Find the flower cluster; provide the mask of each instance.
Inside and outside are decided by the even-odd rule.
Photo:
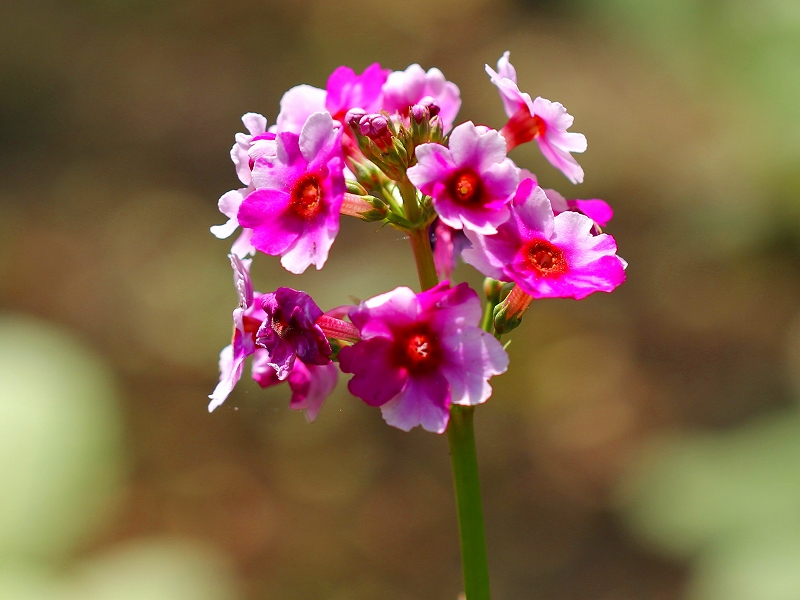
[[[274,126],[258,113],[247,113],[241,118],[248,132],[236,134],[231,157],[243,187],[226,193],[219,199],[219,208],[229,221],[210,229],[220,239],[241,230],[229,253],[239,302],[233,313],[233,339],[220,353],[220,381],[210,398],[209,411],[223,403],[242,375],[246,358],[252,356],[252,376],[263,388],[287,381],[292,392],[291,409],[303,409],[312,421],[336,384],[338,370],[352,375],[347,389],[370,406],[379,406],[388,424],[407,431],[418,425],[439,434],[447,428],[451,405],[479,405],[491,395],[490,378],[506,371],[509,359],[498,339],[518,325],[530,302],[539,298],[583,298],[596,291],[610,292],[624,281],[626,264],[616,253],[615,239],[602,232],[613,211],[602,199],[568,200],[554,190],[540,188],[535,175],[517,166],[507,153],[518,145],[535,140],[545,158],[575,184],[585,176],[573,155],[587,149],[584,135],[568,131],[574,121],[561,104],[521,92],[507,51],[487,74],[499,93],[509,121],[499,130],[469,122],[455,124],[461,101],[459,88],[435,68],[426,71],[416,64],[395,73],[374,63],[359,74],[344,65],[332,73],[324,90],[303,84],[286,91]],[[265,295],[254,291],[249,272],[251,256],[258,252],[281,257],[281,264],[293,274],[324,266],[339,230],[341,214],[391,226],[409,234],[422,288],[420,294],[402,286],[356,305],[323,311],[306,293],[285,287]],[[449,279],[458,256],[486,276],[485,303],[465,283],[450,285]]]

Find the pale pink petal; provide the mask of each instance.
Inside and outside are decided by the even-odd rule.
[[[293,370],[288,379],[289,385],[293,393],[290,404],[291,410],[306,410],[305,416],[308,422],[314,422],[324,402],[333,391],[336,385],[338,377],[338,371],[336,365],[332,363],[325,365],[308,365],[297,359]]]
[[[328,112],[316,112],[309,116],[301,131],[299,139],[299,149],[304,159],[308,162],[312,162],[316,157],[320,150],[330,143],[334,134],[333,120]]]
[[[492,389],[487,379],[500,374],[507,370],[509,359],[501,344],[490,334],[477,327],[467,327],[461,331],[443,338],[442,343],[447,349],[448,362],[442,366],[442,370],[450,385],[451,402],[455,404],[474,405],[486,401],[491,395]]]
[[[450,136],[449,147],[454,162],[460,166],[469,166],[480,172],[486,169],[491,165],[503,161],[506,157],[506,143],[503,137],[495,130],[490,130],[483,133],[479,132],[470,120],[454,128]]]
[[[449,398],[447,380],[441,373],[435,371],[430,374],[409,379],[405,388],[391,401],[382,405],[381,409],[384,420],[390,425],[408,432],[419,424],[426,430],[435,433],[443,433],[446,429],[449,419]]]
[[[407,175],[410,181],[424,193],[431,195],[434,183],[445,178],[450,171],[457,168],[449,150],[442,145],[430,143],[418,146],[415,151],[417,160],[417,164],[407,170]]]
[[[293,87],[285,93],[280,102],[281,109],[276,121],[276,132],[284,132],[288,131],[299,134],[303,126],[310,115],[317,112],[325,111],[326,91],[304,84]]]
[[[234,359],[233,345],[228,345],[221,351],[219,359],[220,378],[219,382],[210,396],[211,401],[208,406],[209,413],[220,406],[227,398],[241,377],[243,368],[244,356],[240,356]]]

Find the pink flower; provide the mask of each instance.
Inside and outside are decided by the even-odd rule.
[[[348,110],[358,107],[367,112],[375,112],[381,109],[382,87],[391,71],[381,68],[377,62],[365,69],[361,75],[356,75],[353,69],[346,66],[339,66],[330,76],[325,90],[304,84],[292,88],[285,93],[280,103],[281,109],[277,119],[275,131],[299,133],[310,116],[317,112],[328,111],[334,119],[342,122]]]
[[[265,134],[267,119],[258,113],[247,113],[242,116],[242,120],[249,133],[236,133],[235,142],[230,153],[238,177],[246,187],[227,192],[218,200],[218,208],[229,220],[224,224],[211,227],[210,232],[219,239],[229,238],[239,226],[237,216],[239,207],[246,196],[253,190],[252,183],[250,159],[249,154],[254,137]],[[241,234],[234,243],[231,250],[233,254],[243,258],[250,254],[255,254],[255,250],[250,243],[252,235],[252,230],[244,229]]]
[[[256,334],[256,343],[267,350],[269,357],[267,363],[275,370],[279,380],[285,380],[291,372],[297,357],[307,365],[329,365],[332,351],[325,334],[317,323],[324,314],[308,294],[290,288],[280,287],[273,293],[266,294],[261,297],[261,304],[266,316]]]
[[[606,234],[592,235],[594,221],[582,214],[568,211],[555,216],[545,192],[530,179],[525,179],[519,186],[511,208],[511,218],[499,227],[496,235],[486,236],[467,231],[467,236],[474,246],[462,253],[463,259],[487,276],[504,281],[513,281],[533,298],[568,297],[580,299],[596,291],[610,292],[625,280],[625,262],[616,255],[616,244],[614,238]]]
[[[540,97],[532,100],[530,95],[519,90],[515,70],[509,61],[508,50],[497,62],[497,73],[486,64],[485,68],[493,83],[498,87],[509,121],[500,132],[507,141],[509,151],[520,144],[536,139],[542,153],[552,165],[559,169],[572,183],[581,183],[585,174],[570,152],[585,152],[587,144],[584,134],[568,132],[573,123],[573,118],[560,103],[550,101]]]
[[[397,113],[403,116],[407,116],[411,107],[417,104],[435,104],[440,110],[439,115],[445,132],[451,128],[461,106],[460,92],[458,87],[453,83],[446,80],[442,72],[438,68],[433,68],[425,72],[419,64],[412,64],[404,71],[394,71],[388,77],[383,87],[383,108],[390,113]]]
[[[552,189],[543,189],[546,195],[550,201],[555,215],[568,211],[574,211],[585,215],[593,220],[598,228],[602,228],[606,226],[613,216],[613,211],[609,204],[600,199],[573,199],[567,200],[559,193]]]
[[[345,189],[341,141],[342,127],[336,127],[329,113],[321,112],[310,115],[299,135],[289,132],[279,133],[275,139],[276,155],[264,155],[256,161],[253,171],[253,182],[256,188],[242,203],[238,212],[239,223],[253,230],[252,245],[266,254],[282,256],[281,264],[293,274],[303,273],[312,263],[320,270],[327,259],[330,248],[339,230],[339,215]]]
[[[220,381],[210,396],[209,413],[221,405],[241,378],[245,359],[255,353],[260,355],[266,352],[256,348],[255,334],[266,316],[259,303],[260,294],[254,292],[249,274],[250,260],[243,260],[234,254],[229,255],[234,274],[234,281],[238,296],[238,306],[233,312],[234,329],[232,343],[221,351],[219,360],[220,374]],[[255,371],[253,377],[258,381]]]
[[[469,405],[482,403],[492,394],[488,379],[506,371],[509,356],[495,338],[478,327],[481,316],[481,307],[477,294],[464,283],[450,289],[446,282],[418,295],[408,288],[402,287],[364,302],[350,311],[350,320],[360,329],[362,340],[341,350],[339,356],[341,371],[354,374],[348,385],[350,392],[372,406],[380,406],[386,423],[406,431],[418,425],[429,431],[441,433],[447,428],[451,403]]]
[[[518,183],[518,169],[506,155],[506,143],[497,131],[475,126],[472,122],[465,122],[456,127],[450,136],[449,148],[439,144],[422,144],[416,148],[417,164],[407,170],[408,179],[425,194],[432,196],[434,208],[443,222],[456,229],[470,229],[485,234],[496,233],[496,227],[508,219],[509,213],[507,205]]]
[[[306,419],[312,423],[316,418],[323,403],[333,391],[336,385],[338,377],[338,370],[335,364],[331,363],[324,365],[307,365],[297,358],[287,379],[288,385],[292,392],[290,404],[290,410],[305,410]],[[267,354],[262,354],[260,358],[254,359],[252,367],[253,377],[263,388],[282,383],[274,369],[263,356]]]

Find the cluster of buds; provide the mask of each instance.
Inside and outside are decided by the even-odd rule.
[[[498,339],[518,326],[533,299],[555,297],[582,298],[597,291],[610,292],[624,281],[626,262],[616,255],[615,239],[602,232],[613,212],[602,199],[569,200],[554,190],[540,188],[535,175],[517,166],[506,154],[515,146],[535,140],[545,157],[574,184],[583,181],[583,172],[572,154],[586,150],[585,136],[567,131],[574,121],[561,104],[520,92],[507,52],[493,69],[485,67],[492,83],[497,86],[509,119],[499,130],[469,122],[454,125],[461,102],[459,89],[437,69],[423,70],[418,64],[393,73],[374,63],[359,75],[346,66],[335,69],[324,90],[301,84],[285,93],[275,125],[270,128],[262,115],[248,112],[242,119],[249,133],[238,133],[230,155],[243,186],[220,197],[219,208],[229,221],[211,229],[221,239],[242,230],[230,253],[239,303],[233,314],[233,341],[220,353],[220,382],[211,396],[210,411],[222,404],[242,375],[245,358],[252,356],[252,377],[263,387],[287,381],[292,391],[291,408],[304,409],[311,421],[336,383],[338,370],[354,375],[347,384],[351,393],[371,406],[379,406],[387,423],[405,430],[418,426],[440,433],[447,428],[450,406],[482,404],[491,394],[490,378],[507,370],[508,356]],[[253,291],[247,257],[259,253],[281,257],[282,266],[298,275],[312,265],[323,268],[338,232],[341,214],[387,225],[407,233],[411,241],[423,290],[419,294],[402,286],[359,304],[322,311],[306,293],[285,287],[264,295]],[[487,276],[483,310],[478,294],[463,283],[452,287],[448,280],[458,257]]]

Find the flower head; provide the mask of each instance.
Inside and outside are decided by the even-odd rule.
[[[497,64],[497,72],[486,64],[485,69],[491,80],[498,87],[509,122],[500,132],[508,143],[509,150],[521,144],[535,139],[542,153],[552,165],[559,169],[572,183],[582,183],[584,174],[583,170],[570,153],[575,152],[585,152],[587,145],[585,135],[566,131],[573,125],[573,118],[560,103],[538,97],[533,101],[530,95],[519,90],[516,78],[516,71],[509,61],[509,52],[505,52]]]
[[[511,218],[498,228],[497,235],[486,236],[467,231],[467,236],[474,247],[463,252],[462,258],[487,276],[505,281],[513,281],[526,293],[535,298],[556,297],[569,297],[580,299],[596,291],[610,292],[625,280],[624,268],[626,263],[616,255],[615,239],[607,234],[593,235],[594,222],[585,215],[570,211],[555,216],[545,192],[530,179],[525,179],[518,188],[511,209]]]
[[[292,371],[297,357],[307,365],[325,365],[331,362],[331,347],[317,321],[324,314],[308,294],[290,288],[282,287],[271,293],[261,296],[261,304],[266,316],[256,334],[256,343],[270,353],[267,362],[275,371],[279,380],[285,380]]]
[[[368,404],[381,407],[384,418],[389,424],[407,431],[418,425],[429,431],[440,433],[447,428],[450,403],[472,405],[484,402],[492,394],[488,379],[505,371],[508,363],[507,354],[496,339],[478,327],[482,309],[476,293],[463,283],[451,289],[446,281],[430,290],[417,294],[404,286],[364,302],[350,311],[350,320],[360,329],[362,340],[341,350],[339,356],[341,371],[354,374],[348,385],[349,390]]]
[[[326,262],[330,248],[339,230],[339,214],[345,189],[341,141],[342,127],[336,127],[329,113],[321,112],[310,115],[299,135],[289,132],[276,134],[276,155],[267,154],[256,162],[253,171],[253,181],[256,188],[242,203],[238,212],[239,223],[253,230],[252,245],[266,254],[282,256],[281,264],[292,273],[301,274],[313,263],[319,270]]]
[[[407,116],[411,107],[416,104],[435,105],[439,111],[438,115],[442,122],[444,130],[448,131],[452,126],[461,105],[460,92],[455,84],[446,80],[442,72],[438,68],[433,68],[425,72],[419,64],[412,64],[404,71],[394,71],[388,77],[383,87],[383,108],[390,113],[397,113],[403,116]]]
[[[450,135],[449,148],[439,144],[422,144],[416,148],[417,164],[407,170],[408,179],[425,194],[432,196],[434,208],[443,222],[456,229],[470,229],[485,234],[495,233],[496,227],[509,218],[507,205],[518,184],[518,169],[506,155],[506,143],[497,131],[482,127],[477,127],[470,121],[456,127]]]

